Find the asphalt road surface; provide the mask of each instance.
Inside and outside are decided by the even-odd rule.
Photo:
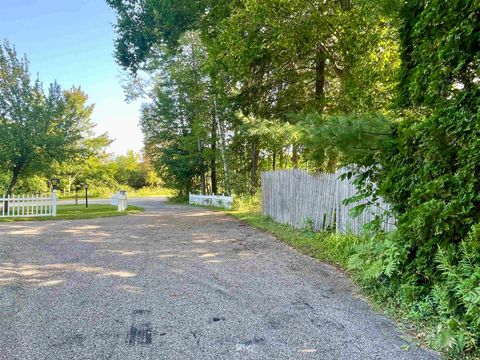
[[[0,223],[0,359],[318,359],[434,359],[439,356],[409,343],[390,320],[374,312],[357,294],[349,279],[334,268],[297,253],[271,236],[224,215],[199,208],[169,204],[158,198],[131,200],[147,209],[144,213],[130,216],[89,220],[48,222]]]

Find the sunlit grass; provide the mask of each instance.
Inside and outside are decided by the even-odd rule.
[[[88,219],[105,217],[122,216],[141,212],[145,209],[137,206],[128,206],[127,211],[125,212],[117,212],[117,206],[100,204],[90,204],[87,209],[84,204],[78,205],[57,205],[57,217],[39,217],[21,218],[23,217],[15,218],[0,218],[0,222],[29,221],[67,220]]]
[[[131,197],[156,196],[162,196],[169,197],[174,195],[174,191],[170,189],[159,187],[147,187],[136,190],[131,190],[128,192],[128,196]]]
[[[126,190],[129,197],[162,196],[169,197],[174,195],[174,191],[170,189],[162,187],[146,187],[138,189],[134,189],[126,187],[122,187],[122,189]],[[109,198],[117,191],[106,187],[90,188],[88,193],[90,199],[101,198]],[[61,200],[74,199],[76,194],[73,192],[69,194],[59,191],[58,195]],[[82,199],[86,196],[83,190],[78,193],[79,199]]]
[[[354,253],[356,245],[364,239],[351,235],[341,235],[334,232],[324,231],[316,232],[305,229],[297,229],[291,226],[278,223],[268,217],[264,217],[259,210],[245,209],[239,209],[225,212],[247,223],[252,226],[268,232],[283,242],[291,246],[301,253],[315,258],[319,260],[346,267],[348,259]]]

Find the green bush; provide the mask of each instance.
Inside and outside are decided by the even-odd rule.
[[[260,192],[257,193],[253,195],[248,195],[234,196],[234,200],[233,209],[236,210],[247,212],[251,211],[254,212],[260,212],[261,210],[261,203],[262,201]]]
[[[478,18],[479,5],[476,1],[455,0],[450,2],[414,0],[406,2],[403,8],[401,36],[402,46],[402,66],[399,96],[400,118],[393,126],[393,135],[378,156],[376,165],[369,168],[362,178],[365,186],[376,182],[375,195],[381,196],[390,204],[397,219],[398,230],[390,234],[379,233],[368,242],[360,246],[348,263],[370,292],[403,308],[409,318],[438,324],[429,340],[439,348],[458,358],[475,354],[480,345],[480,249],[479,233],[480,215],[480,90],[478,78],[480,63],[478,40],[480,25]]]
[[[42,193],[46,193],[50,191],[48,187],[47,181],[44,177],[40,176],[32,176],[30,177],[22,178],[17,182],[14,194],[25,194]],[[3,176],[0,176],[0,196],[7,192],[10,176],[4,174]]]

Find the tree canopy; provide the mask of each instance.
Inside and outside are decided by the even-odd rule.
[[[0,50],[0,167],[9,173],[11,177],[7,190],[8,194],[12,193],[20,176],[48,171],[55,161],[61,161],[69,157],[75,150],[72,144],[76,143],[80,137],[81,127],[76,109],[69,107],[67,100],[59,85],[55,83],[51,84],[45,93],[40,80],[31,81],[28,60],[24,58],[19,58],[14,48],[5,42]]]
[[[383,6],[361,1],[302,1],[242,0],[236,1],[211,0],[195,2],[108,1],[117,12],[117,28],[116,57],[118,63],[131,72],[131,84],[143,84],[138,80],[145,76],[154,84],[147,97],[152,101],[146,106],[149,126],[144,126],[147,142],[147,152],[152,151],[152,157],[158,158],[158,151],[168,154],[169,165],[159,161],[158,168],[167,171],[180,162],[170,161],[180,148],[157,138],[157,144],[150,135],[154,132],[163,133],[187,116],[191,125],[196,124],[196,141],[189,142],[187,154],[177,159],[194,158],[180,166],[183,176],[189,177],[190,188],[219,189],[224,192],[255,192],[258,186],[259,171],[274,167],[302,166],[308,163],[319,169],[325,166],[308,149],[305,141],[299,139],[300,134],[313,138],[303,130],[303,120],[314,112],[326,116],[363,111],[388,113],[394,96],[399,59],[397,35],[397,19]],[[188,60],[189,53],[185,46],[186,38],[196,36],[197,49],[202,49],[202,58],[197,61]],[[265,127],[263,131],[251,131],[248,127],[259,128],[267,122],[276,123],[291,134],[279,137],[274,127]],[[179,190],[186,191],[185,184],[176,176]],[[244,119],[251,119],[247,127]],[[182,97],[178,92],[191,95]],[[274,145],[268,141],[275,138]],[[210,149],[206,151],[207,141]],[[193,92],[200,94],[192,97]]]

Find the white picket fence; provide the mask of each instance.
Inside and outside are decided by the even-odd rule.
[[[7,217],[11,218],[16,217],[39,217],[56,216],[58,198],[55,190],[49,195],[12,195],[0,197],[0,217]]]
[[[233,196],[215,195],[203,195],[193,194],[189,193],[189,203],[191,204],[207,206],[222,207],[222,208],[231,209],[233,205]]]
[[[303,170],[283,170],[262,173],[262,211],[265,216],[269,216],[276,221],[299,228],[303,228],[311,226],[316,230],[327,229],[334,229],[338,232],[359,234],[365,224],[370,222],[390,208],[381,200],[377,206],[368,207],[360,216],[354,218],[349,215],[350,209],[368,200],[344,206],[342,201],[355,195],[357,191],[354,185],[348,180],[340,180],[341,175],[346,170],[339,170],[336,174],[322,173],[312,175]],[[395,219],[389,219],[381,225],[388,232],[395,228]]]

